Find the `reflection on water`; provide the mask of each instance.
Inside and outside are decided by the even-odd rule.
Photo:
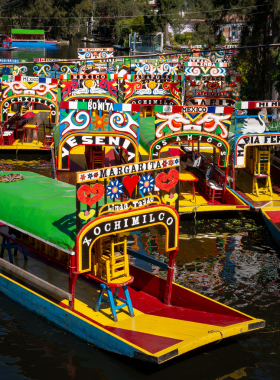
[[[215,236],[199,235],[195,238],[180,239],[179,251],[175,266],[175,276],[174,281],[180,284],[232,307],[242,308],[253,303],[261,308],[268,308],[271,304],[280,302],[280,283],[279,278],[280,260],[268,233],[260,226],[254,226],[263,232],[255,233],[253,237],[247,232],[230,236]],[[164,240],[160,232],[154,231],[142,234],[139,239],[144,242],[144,249],[148,254],[161,261],[168,262],[168,258],[164,253]],[[165,278],[166,272],[158,268],[156,273]],[[181,222],[181,227],[191,222]],[[264,243],[264,236],[269,242]],[[271,242],[274,248],[270,246]]]
[[[35,157],[29,161],[28,162],[26,161],[14,159],[1,159],[1,155],[0,158],[0,172],[4,170],[7,166],[9,170],[18,171],[30,171],[52,178],[52,172],[51,163],[50,161],[42,160],[38,160],[34,159]]]

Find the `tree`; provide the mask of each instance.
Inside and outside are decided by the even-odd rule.
[[[98,28],[102,35],[110,36],[114,35],[120,42],[123,38],[122,32],[125,33],[133,28],[135,23],[136,28],[143,25],[141,18],[137,17],[146,12],[147,4],[148,4],[147,0],[138,0],[137,3],[133,0],[95,0],[95,16],[99,18],[97,22]],[[130,18],[132,21],[130,22]]]
[[[9,24],[12,24],[14,28],[23,28],[44,29],[47,33],[47,38],[66,38],[71,39],[74,35],[78,33],[79,28],[82,17],[90,17],[90,13],[94,8],[94,3],[90,0],[50,0],[46,1],[36,0],[19,0],[10,7],[3,6],[2,15],[7,18]],[[2,2],[6,0],[0,0],[0,7]],[[78,18],[73,18],[74,15]],[[10,30],[6,32],[9,33]]]
[[[238,0],[233,6],[231,0],[198,0],[194,7],[199,12],[199,18],[205,20],[198,25],[192,39],[192,44],[203,43],[210,45],[214,45],[222,42],[222,31],[224,25],[238,23],[241,28],[241,32],[239,44],[242,46],[256,46],[279,42],[280,10],[280,0]],[[279,71],[280,65],[277,61],[279,55],[277,49],[259,48],[240,50],[234,57],[231,68],[233,72],[241,72],[242,76],[242,88],[241,95],[243,99],[251,100],[266,99],[269,97],[274,100],[279,96],[277,92],[280,88],[280,78]]]
[[[168,29],[168,25],[173,23],[178,25],[179,16],[179,12],[182,12],[185,8],[185,0],[157,0],[157,6],[158,10],[154,18],[154,22],[161,30],[161,31],[165,33],[165,43],[170,45]],[[183,16],[183,20],[185,19]],[[182,22],[182,17],[181,20]]]

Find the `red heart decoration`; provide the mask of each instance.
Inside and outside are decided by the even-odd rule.
[[[206,86],[208,89],[214,90],[218,88],[219,88],[219,83],[217,82],[208,82]]]
[[[97,202],[103,197],[105,190],[104,186],[98,183],[96,183],[92,188],[88,185],[84,185],[80,187],[77,193],[77,196],[80,202],[84,203],[90,206],[90,208],[93,204]],[[92,197],[86,196],[91,194],[96,194],[96,195]]]
[[[139,176],[137,175],[133,175],[132,177],[128,176],[124,177],[122,182],[125,187],[127,190],[131,198],[132,193],[139,181]]]
[[[163,172],[157,175],[155,182],[156,185],[159,189],[164,190],[168,192],[176,185],[179,179],[179,173],[177,170],[173,169],[166,174],[167,173]],[[170,182],[167,183],[168,179]]]

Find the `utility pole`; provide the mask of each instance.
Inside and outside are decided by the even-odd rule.
[[[169,34],[169,24],[167,21],[165,24],[165,43],[166,45],[170,45]]]

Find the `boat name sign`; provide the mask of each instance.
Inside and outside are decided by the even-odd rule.
[[[180,157],[178,156],[167,159],[162,159],[140,162],[142,163],[135,163],[107,168],[103,169],[99,169],[90,171],[81,172],[77,173],[77,183],[82,183],[97,180],[101,178],[106,178],[115,177],[133,174],[140,173],[144,171],[150,171],[154,170],[165,169],[174,167],[179,166]]]
[[[245,152],[246,146],[261,145],[265,145],[280,144],[280,134],[274,134],[267,134],[259,135],[261,134],[251,135],[247,135],[240,137],[238,141],[237,141],[235,153],[235,166],[240,168],[245,167]]]

